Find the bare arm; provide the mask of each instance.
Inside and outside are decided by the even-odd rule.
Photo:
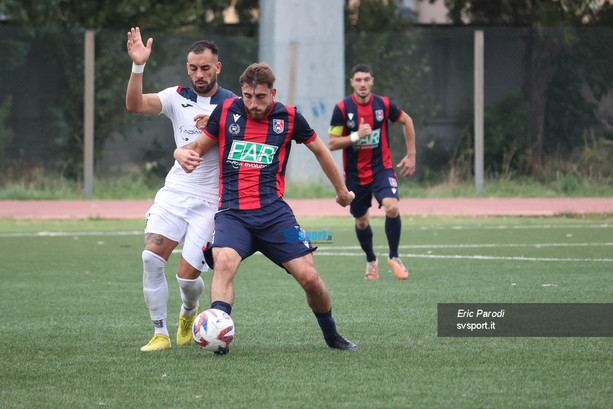
[[[202,156],[215,145],[219,142],[215,139],[211,138],[203,132],[202,132],[195,141],[180,148],[176,148],[174,152],[174,157],[186,173],[191,173],[202,161]]]
[[[351,141],[350,136],[337,135],[336,133],[330,132],[329,134],[328,145],[329,149],[333,151],[335,150],[342,149],[349,147],[353,145],[353,141]]]
[[[404,111],[399,121],[403,126],[403,131],[407,150],[407,154],[400,162],[397,167],[401,168],[401,176],[406,177],[414,174],[415,170],[416,149],[415,148],[415,132],[412,118]]]
[[[337,195],[336,200],[343,207],[349,205],[356,195],[352,192],[348,191],[345,184],[342,176],[339,171],[335,161],[331,154],[319,137],[318,137],[306,145],[315,155],[322,169],[334,187]]]
[[[132,72],[128,84],[126,94],[126,107],[130,112],[152,114],[159,114],[162,109],[161,102],[157,94],[143,94],[143,87],[142,85],[143,73],[136,73]],[[153,39],[149,38],[146,46],[143,44],[139,27],[131,29],[128,33],[127,47],[128,53],[136,65],[141,65],[146,63],[150,55],[153,41]]]

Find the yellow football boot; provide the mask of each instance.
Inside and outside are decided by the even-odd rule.
[[[171,342],[169,337],[165,335],[161,334],[156,334],[149,342],[147,345],[144,346],[139,350],[144,351],[159,351],[169,349],[171,348]]]
[[[180,313],[179,319],[179,323],[177,335],[177,345],[189,345],[193,342],[193,337],[192,326],[195,319],[198,314],[198,306],[196,310],[191,316],[185,316]]]

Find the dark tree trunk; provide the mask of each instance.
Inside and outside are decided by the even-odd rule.
[[[528,38],[526,62],[526,78],[524,86],[524,92],[530,112],[530,117],[528,141],[529,151],[533,171],[540,169],[543,164],[545,115],[547,99],[547,91],[556,67],[556,58],[561,53],[563,45],[560,38],[550,29],[531,29]]]

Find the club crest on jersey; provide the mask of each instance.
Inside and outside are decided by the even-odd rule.
[[[275,133],[279,134],[283,132],[284,130],[284,120],[278,119],[273,119],[273,129]]]
[[[384,113],[383,110],[375,110],[375,114],[377,121],[383,121],[384,117]]]
[[[396,187],[398,186],[397,184],[397,180],[395,178],[391,177],[388,178],[390,186],[392,187]]]
[[[231,123],[228,128],[228,132],[235,135],[239,134],[240,130],[240,126],[236,123]]]

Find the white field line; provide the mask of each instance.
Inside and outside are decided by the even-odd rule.
[[[536,248],[549,247],[578,247],[613,246],[611,242],[603,243],[532,243],[483,244],[415,245],[400,245],[399,249],[432,249],[475,248],[503,248],[532,247]],[[455,259],[490,260],[536,261],[581,262],[613,262],[613,258],[553,258],[519,257],[486,256],[480,255],[445,255],[417,254],[405,253],[399,257],[410,258]],[[142,235],[143,231],[116,231],[112,232],[43,232],[21,233],[0,233],[0,237],[68,237],[91,236],[117,236]],[[364,256],[359,246],[320,246],[316,254],[320,256],[341,256],[360,257]],[[539,226],[488,226],[495,229],[506,228],[551,228],[566,227],[607,228],[613,226],[608,224],[599,224],[601,225],[581,226],[570,225],[562,226],[555,225]],[[180,253],[182,249],[175,249],[172,253]],[[354,250],[357,252],[343,252],[339,250]],[[374,246],[378,249],[383,249],[387,246]],[[453,228],[462,229],[464,226],[456,226]],[[387,255],[380,252],[381,257]],[[488,228],[483,226],[480,228]]]
[[[535,229],[564,229],[587,228],[612,228],[613,224],[607,223],[600,223],[602,224],[579,225],[581,224],[573,225],[568,225],[562,224],[558,225],[554,224],[540,225],[487,225],[479,224],[467,225],[445,226],[432,225],[430,226],[412,226],[408,225],[401,228],[404,230],[474,230],[478,229],[489,230],[512,230]]]
[[[506,230],[529,229],[563,229],[589,228],[593,229],[606,228],[613,228],[613,224],[605,223],[600,224],[578,225],[507,225],[491,226],[485,225],[449,226],[424,226],[414,227],[409,225],[403,226],[403,230],[474,230],[478,229],[489,230]],[[81,236],[98,236],[102,235],[109,236],[144,235],[144,230],[136,231],[97,231],[75,232],[54,232],[0,233],[0,237],[61,237],[72,236],[76,237]],[[354,228],[338,228],[337,230],[351,230]]]
[[[42,232],[20,233],[0,233],[0,238],[5,237],[69,237],[92,236],[121,236],[140,235],[144,235],[144,233],[141,229],[141,231],[116,231],[104,232],[100,231],[82,232]]]
[[[404,258],[419,258],[442,259],[458,259],[481,260],[501,260],[524,261],[539,261],[572,262],[613,262],[613,259],[609,258],[549,258],[527,257],[514,257],[494,256],[472,255],[442,255],[420,254],[413,254],[407,253],[405,254],[399,254],[399,257]],[[316,256],[337,256],[364,257],[364,254],[360,253],[323,252],[316,251]],[[377,255],[382,257],[387,256],[387,253],[378,253]]]
[[[409,258],[453,259],[490,260],[536,261],[578,262],[613,262],[613,258],[558,258],[536,257],[525,257],[521,256],[515,257],[495,256],[473,255],[449,255],[415,254],[408,253],[406,254],[399,254],[400,257]],[[533,248],[552,247],[583,247],[606,246],[613,246],[611,242],[604,243],[539,243],[535,244],[519,243],[495,244],[490,243],[486,244],[454,245],[402,245],[398,247],[401,249],[434,249],[489,248],[510,248],[529,247]],[[365,257],[359,246],[320,246],[316,254],[320,256],[356,256]],[[374,248],[381,249],[387,249],[387,246],[374,246]],[[342,252],[336,250],[355,250],[358,252]],[[387,256],[387,253],[379,253],[378,256]]]
[[[495,248],[530,247],[538,248],[547,247],[580,247],[603,246],[613,246],[613,242],[606,242],[604,243],[514,243],[498,244],[494,243],[480,244],[436,244],[430,245],[426,244],[422,245],[400,245],[399,249],[442,249],[465,248]],[[330,246],[322,245],[318,247],[321,250],[360,250],[361,246]],[[376,249],[387,249],[388,247],[384,245],[372,246]]]
[[[487,243],[489,244],[449,245],[400,245],[398,249],[443,249],[466,248],[506,248],[531,247],[535,248],[550,247],[583,247],[606,246],[613,246],[613,242],[608,243],[545,243],[531,244],[519,243],[497,244]],[[318,246],[319,252],[316,254],[321,254],[325,251],[331,251],[331,254],[342,254],[334,252],[338,250],[361,250],[361,246]],[[386,249],[389,247],[382,245],[372,247],[376,249]],[[182,252],[178,248],[175,252]],[[352,255],[355,253],[347,253],[346,255]],[[313,243],[313,245],[317,245],[317,243]]]

